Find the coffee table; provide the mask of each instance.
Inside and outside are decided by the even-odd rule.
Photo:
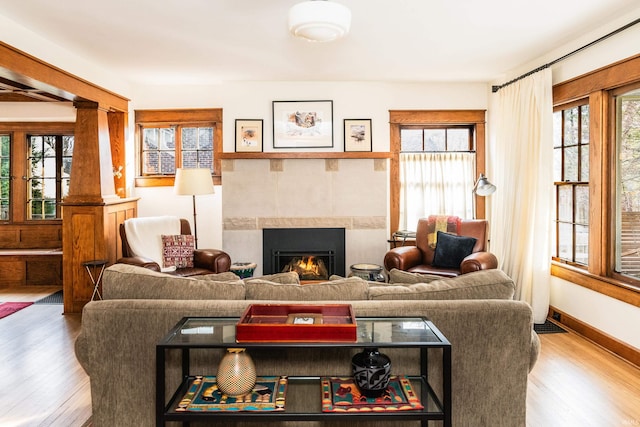
[[[156,347],[156,425],[162,426],[169,421],[180,421],[184,423],[214,419],[223,423],[227,420],[258,421],[272,420],[289,421],[315,421],[327,419],[397,420],[419,420],[424,427],[432,420],[442,420],[445,426],[452,426],[451,405],[451,344],[432,322],[423,317],[356,317],[358,333],[356,342],[324,342],[320,343],[298,342],[236,342],[235,327],[240,318],[198,317],[185,317],[172,328]],[[308,351],[324,351],[328,349],[376,347],[381,349],[390,348],[416,348],[420,350],[420,374],[408,377],[424,408],[419,410],[388,412],[330,413],[321,411],[321,377],[311,376],[289,376],[285,412],[230,412],[226,411],[204,412],[177,411],[178,404],[196,378],[190,370],[190,350],[195,349],[223,349],[231,347],[242,347],[248,349],[273,349],[304,348]],[[171,349],[180,349],[183,381],[169,401],[165,401],[165,382],[167,354]],[[428,354],[430,349],[441,349],[442,369],[442,401],[438,398],[430,384],[427,372]],[[304,395],[317,394],[317,404],[301,403],[296,402],[296,396]],[[288,375],[284,366],[281,375]],[[206,374],[199,371],[198,375]]]

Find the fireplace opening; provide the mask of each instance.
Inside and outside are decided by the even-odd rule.
[[[292,253],[285,251],[276,251],[274,255],[276,264],[280,272],[297,272],[301,280],[328,280],[330,273],[333,269],[333,265],[335,261],[335,254],[331,251],[307,253]]]
[[[345,228],[288,228],[286,229],[263,229],[263,268],[264,274],[272,274],[293,271],[297,272],[301,280],[326,280],[332,275],[345,275]]]

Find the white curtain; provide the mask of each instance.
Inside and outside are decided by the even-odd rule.
[[[547,68],[501,89],[493,96],[490,120],[488,176],[497,187],[497,191],[490,197],[489,216],[491,227],[490,251],[497,255],[501,268],[517,283],[516,298],[527,302],[532,306],[535,323],[543,323],[547,317],[549,302],[552,215],[554,207],[553,196],[553,111],[551,70]]]
[[[440,153],[400,153],[400,229],[415,230],[419,219],[432,215],[456,215],[462,218],[472,218],[474,213],[472,189],[474,185],[475,167],[475,153],[465,152],[444,152]]]

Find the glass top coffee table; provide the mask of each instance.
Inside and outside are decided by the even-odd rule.
[[[235,332],[239,318],[197,317],[185,317],[178,322],[156,346],[156,422],[159,426],[168,421],[180,421],[184,422],[208,420],[249,420],[312,421],[356,417],[367,419],[420,420],[425,427],[430,420],[442,420],[445,426],[451,426],[451,344],[432,322],[422,317],[356,317],[357,333],[356,341],[318,342],[237,342]],[[304,352],[315,352],[330,349],[375,347],[381,349],[396,348],[419,349],[420,375],[407,376],[423,407],[418,410],[386,412],[322,412],[321,376],[288,376],[285,363],[280,374],[287,377],[286,405],[284,411],[263,412],[225,411],[193,411],[177,410],[179,404],[198,376],[190,371],[190,351],[194,349],[223,349],[236,347],[246,348],[248,352],[293,349]],[[165,399],[165,390],[167,355],[171,349],[180,349],[183,381],[167,403]],[[438,397],[429,382],[427,371],[430,349],[442,349],[437,355],[442,365],[442,400]],[[260,376],[260,368],[257,364],[256,368]],[[317,394],[317,399],[308,397]],[[305,396],[304,402],[299,396]]]

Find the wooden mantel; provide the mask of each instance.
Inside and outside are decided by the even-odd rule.
[[[245,159],[391,159],[391,153],[385,152],[258,152],[245,153],[231,152],[220,153],[219,158],[224,160]]]

